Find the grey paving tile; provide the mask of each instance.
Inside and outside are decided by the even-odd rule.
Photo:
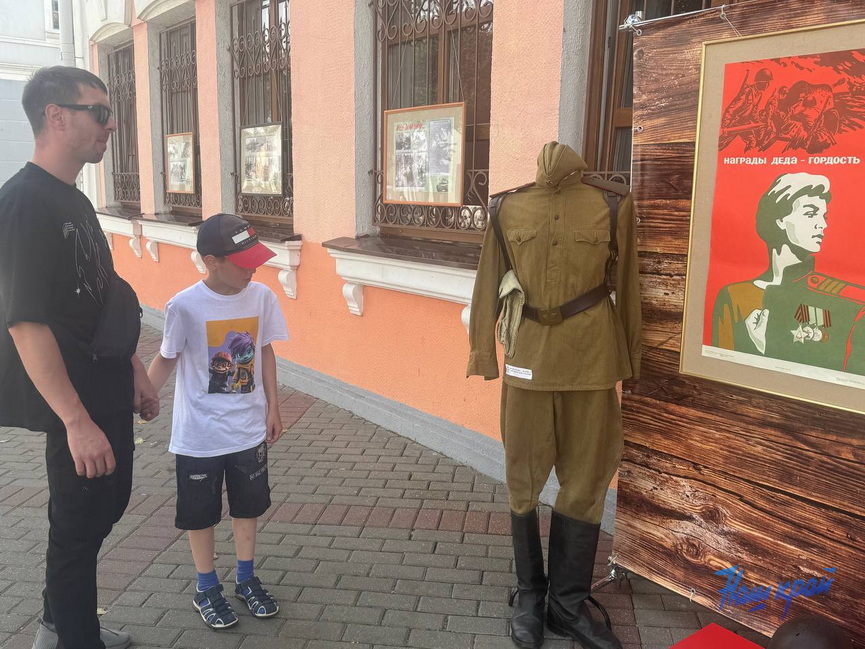
[[[408,646],[424,649],[440,649],[444,648],[453,649],[471,649],[473,642],[473,636],[468,634],[462,634],[444,631],[419,630],[415,629],[410,632]]]
[[[190,604],[195,575],[185,534],[174,527],[174,458],[167,450],[172,409],[171,386],[165,387],[162,418],[135,431],[145,442],[137,446],[134,491],[129,510],[105,543],[100,558],[100,605],[108,609],[103,620],[134,632],[137,649],[204,647],[208,649],[367,649],[391,647],[465,649],[509,648],[507,594],[515,582],[510,535],[486,533],[486,529],[507,532],[507,491],[501,483],[334,406],[283,387],[281,411],[296,422],[270,453],[273,509],[261,518],[255,569],[282,606],[278,617],[259,621],[238,607],[241,624],[219,634],[208,630]],[[43,439],[36,433],[14,431],[14,444],[6,443],[0,464],[0,645],[4,649],[30,649],[35,631],[47,536]],[[712,621],[757,638],[764,647],[766,639],[635,575],[596,594],[609,611],[625,649],[666,647]],[[236,559],[228,516],[216,529],[218,575],[229,584],[233,580]],[[158,349],[159,333],[145,327],[141,342],[145,357]],[[544,649],[571,649],[571,641],[548,634]],[[601,556],[610,553],[610,537],[603,536]]]
[[[361,625],[359,624],[348,624],[342,639],[348,642],[378,644],[397,647],[404,647],[409,633],[409,628],[405,627]]]
[[[357,606],[333,605],[329,605],[324,608],[321,618],[322,621],[330,621],[347,623],[370,624],[376,624],[380,622],[385,613],[385,608]]]

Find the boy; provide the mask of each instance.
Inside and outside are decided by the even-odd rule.
[[[262,283],[250,282],[256,269],[276,254],[262,244],[248,223],[234,214],[217,214],[205,220],[198,230],[197,249],[207,268],[206,278],[173,297],[167,304],[162,345],[147,374],[158,391],[178,364],[170,451],[176,454],[177,497],[175,526],[188,531],[193,558],[199,579],[193,603],[207,626],[217,630],[235,625],[239,620],[226,599],[214,568],[214,528],[222,515],[222,485],[225,478],[237,558],[236,597],[245,601],[254,617],[271,617],[279,611],[277,602],[260,583],[253,570],[257,520],[271,505],[267,468],[267,446],[277,441],[283,431],[278,406],[275,356],[270,343],[289,338],[275,294]]]

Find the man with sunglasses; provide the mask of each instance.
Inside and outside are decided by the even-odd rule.
[[[158,399],[139,358],[100,357],[87,351],[93,340],[115,275],[110,251],[89,199],[75,187],[76,178],[86,163],[100,163],[117,124],[111,113],[106,87],[98,77],[80,68],[57,66],[38,70],[24,89],[22,102],[36,138],[33,159],[0,189],[0,426],[16,426],[46,432],[46,464],[49,492],[48,512],[49,530],[43,612],[33,649],[116,649],[129,646],[130,635],[100,628],[97,613],[96,558],[104,540],[125,511],[132,490],[133,410],[149,420],[158,414]]]

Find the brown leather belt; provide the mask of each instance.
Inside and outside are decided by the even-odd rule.
[[[610,294],[607,282],[558,307],[547,309],[540,309],[527,305],[523,305],[523,316],[540,324],[549,326],[561,323],[565,319],[584,311],[602,300]]]
[[[605,199],[609,207],[610,230],[609,255],[605,265],[605,277],[603,283],[574,299],[558,307],[550,309],[540,309],[526,305],[523,306],[522,316],[546,326],[554,325],[593,306],[611,294],[614,286],[613,274],[618,257],[617,229],[618,209],[618,197],[613,198],[607,195]],[[492,196],[489,206],[489,220],[493,227],[507,270],[514,270],[498,218],[498,213],[504,199],[510,192]],[[498,309],[502,309],[500,300]],[[530,186],[530,184],[517,189]],[[584,177],[583,182],[587,182]]]

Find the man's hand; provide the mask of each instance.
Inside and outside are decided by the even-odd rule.
[[[745,326],[752,341],[761,354],[765,354],[766,344],[766,332],[769,313],[769,309],[754,309],[745,320]]]
[[[115,458],[111,446],[102,430],[88,417],[79,424],[67,424],[67,439],[71,454],[75,464],[77,475],[85,476],[89,479],[110,475],[114,472],[116,465]]]
[[[267,428],[266,439],[268,445],[274,444],[281,436],[285,431],[283,428],[280,414],[277,408],[269,408],[268,411],[266,423]]]
[[[134,394],[133,409],[135,413],[140,413],[142,419],[146,421],[150,421],[159,415],[160,407],[158,393],[148,376],[147,371],[143,364],[135,355],[132,360],[134,375]]]

